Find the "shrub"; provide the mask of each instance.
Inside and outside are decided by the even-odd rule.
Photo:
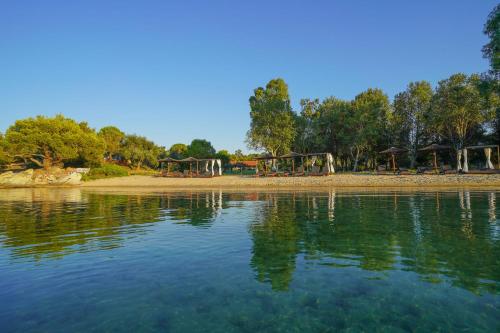
[[[106,164],[101,167],[96,168],[92,168],[87,174],[83,175],[82,180],[86,181],[105,178],[129,176],[128,168],[121,166],[113,164]]]

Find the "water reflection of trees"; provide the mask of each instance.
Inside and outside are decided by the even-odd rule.
[[[223,196],[222,191],[211,191],[209,192],[196,192],[179,194],[173,193],[165,193],[161,195],[161,207],[167,216],[172,220],[182,224],[183,223],[199,227],[209,227],[221,213],[223,206]]]
[[[249,226],[249,233],[253,243],[252,256],[250,262],[258,280],[270,284],[276,290],[286,290],[290,285],[299,260],[308,260],[332,267],[357,267],[371,271],[405,270],[417,273],[424,281],[439,282],[444,280],[476,292],[487,290],[498,292],[500,276],[500,226],[497,220],[496,193],[451,192],[372,194],[353,194],[329,192],[317,193],[308,192],[284,193],[257,192],[253,193],[224,193],[217,191],[184,193],[128,194],[124,195],[86,193],[79,190],[46,191],[39,190],[0,191],[0,242],[4,248],[8,248],[13,258],[26,257],[37,260],[49,257],[60,257],[70,253],[110,249],[123,246],[126,240],[146,234],[151,224],[162,220],[198,228],[208,228],[214,223],[223,210],[236,207],[231,213],[238,214],[239,210],[251,207],[253,217]],[[245,205],[245,201],[254,201],[252,206]]]
[[[260,281],[269,281],[275,290],[286,290],[291,280],[298,256],[302,255],[309,259],[319,259],[322,264],[337,267],[356,266],[373,271],[383,271],[399,269],[416,272],[426,281],[439,282],[445,279],[456,285],[478,292],[482,289],[497,291],[500,277],[500,266],[497,261],[500,254],[499,227],[496,218],[495,193],[480,193],[472,194],[468,192],[450,193],[373,195],[342,195],[332,193],[305,193],[289,195],[269,195],[256,213],[258,220],[249,228],[254,242],[252,265]]]
[[[3,247],[9,248],[14,258],[27,257],[37,260],[49,257],[56,258],[72,253],[110,249],[122,246],[125,240],[146,233],[148,224],[168,219],[173,221],[198,227],[208,227],[220,213],[222,206],[222,193],[218,191],[209,193],[181,194],[170,193],[151,195],[126,195],[82,193],[79,189],[51,190],[42,189],[21,189],[17,190],[4,190],[0,192],[0,239]]]

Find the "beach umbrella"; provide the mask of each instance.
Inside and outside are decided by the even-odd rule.
[[[396,168],[395,155],[407,152],[407,149],[392,147],[390,147],[390,148],[380,152],[378,153],[383,154],[387,154],[391,155],[392,160],[393,172],[396,172]]]
[[[442,150],[448,150],[452,148],[449,146],[436,144],[432,144],[428,146],[418,150],[421,151],[430,151],[433,153],[434,159],[434,167],[437,172],[437,151]]]

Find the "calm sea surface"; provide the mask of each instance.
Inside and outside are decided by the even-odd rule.
[[[258,192],[240,193],[219,191],[199,192],[136,193],[132,190],[122,194],[95,193],[78,189],[58,190],[0,190],[0,332],[361,332],[500,332],[500,191],[362,192],[329,191],[319,192]]]

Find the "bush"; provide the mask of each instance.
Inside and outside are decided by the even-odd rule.
[[[87,174],[83,175],[82,180],[86,181],[105,178],[129,176],[128,168],[121,166],[113,164],[106,164],[101,167],[96,168],[92,168]]]

